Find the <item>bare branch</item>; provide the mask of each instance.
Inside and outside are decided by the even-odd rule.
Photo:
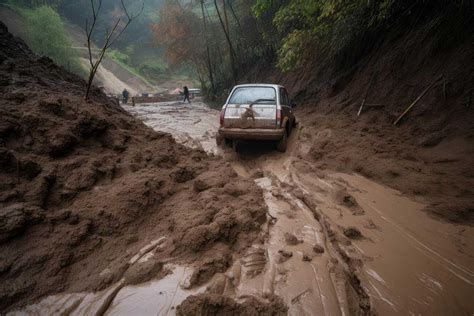
[[[134,15],[130,15],[124,2],[124,0],[121,0],[121,4],[128,21],[124,25],[121,29],[119,24],[122,22],[122,18],[118,19],[111,30],[106,32],[105,40],[98,56],[94,62],[92,52],[92,36],[98,17],[99,12],[102,6],[102,0],[99,0],[96,8],[94,0],[90,0],[93,18],[92,23],[89,28],[89,22],[86,18],[86,24],[87,46],[88,46],[90,69],[85,99],[88,99],[92,84],[95,76],[108,48],[122,35],[132,21],[138,17],[144,11],[144,1],[142,1],[142,6],[140,11]]]
[[[131,19],[127,9],[125,5],[123,0],[121,0],[121,4],[124,11],[129,21]]]

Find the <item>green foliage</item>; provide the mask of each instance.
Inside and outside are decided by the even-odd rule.
[[[42,6],[48,6],[56,8],[58,7],[58,5],[63,1],[59,0],[7,0],[7,2],[10,6],[20,8],[36,8]]]
[[[108,57],[120,63],[120,64],[129,65],[131,60],[128,54],[124,53],[121,52],[117,50],[109,49],[106,53],[107,57]]]
[[[300,30],[295,30],[286,36],[283,41],[282,45],[278,52],[278,59],[277,66],[283,71],[288,71],[296,68],[301,66],[302,59],[299,52],[304,51],[304,44],[309,35],[308,36],[308,32]]]
[[[274,5],[275,0],[256,0],[253,6],[252,7],[252,12],[257,18],[261,18],[264,14],[264,13],[268,11],[272,5]]]
[[[41,6],[35,9],[24,9],[20,11],[25,16],[26,41],[29,46],[36,54],[49,57],[58,64],[73,72],[83,75],[84,71],[81,66],[75,52],[71,47],[71,42],[65,30],[62,20],[55,10],[48,6]]]
[[[138,65],[138,69],[140,73],[144,76],[148,78],[158,78],[166,74],[166,73],[168,69],[168,65],[160,59],[156,60],[147,60],[142,62]]]
[[[352,1],[340,0],[294,0],[278,2],[274,0],[257,0],[252,9],[253,14],[257,17],[261,17],[270,7],[277,5],[278,7],[272,22],[281,36],[281,47],[278,53],[278,67],[284,71],[291,70],[301,65],[301,60],[309,47],[324,51],[329,58],[349,47],[358,36],[372,28],[380,27],[390,17],[395,1],[391,0],[376,1],[372,0],[356,0]]]

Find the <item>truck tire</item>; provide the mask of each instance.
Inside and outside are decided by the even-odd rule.
[[[232,142],[232,146],[233,150],[237,153],[238,152],[239,142],[237,139],[233,139]]]
[[[284,134],[282,137],[278,142],[276,147],[278,151],[282,152],[286,152],[288,140],[288,136],[286,130]]]
[[[222,145],[224,141],[224,137],[222,136],[218,133],[217,132],[215,139],[216,137],[216,144],[217,146],[221,146]]]

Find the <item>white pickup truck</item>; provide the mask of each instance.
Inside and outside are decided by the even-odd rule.
[[[231,141],[235,150],[238,140],[276,140],[277,150],[282,152],[286,151],[288,138],[296,122],[293,109],[295,105],[289,98],[286,90],[283,86],[272,84],[246,84],[235,86],[231,92],[226,102],[223,106],[220,115],[220,127],[216,139],[219,145],[224,141],[229,144]]]

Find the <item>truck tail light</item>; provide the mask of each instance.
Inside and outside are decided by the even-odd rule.
[[[276,124],[277,126],[281,126],[281,120],[282,116],[281,109],[277,109],[276,116]]]
[[[225,108],[223,108],[220,113],[220,126],[223,126],[224,124],[224,118],[225,112]]]

